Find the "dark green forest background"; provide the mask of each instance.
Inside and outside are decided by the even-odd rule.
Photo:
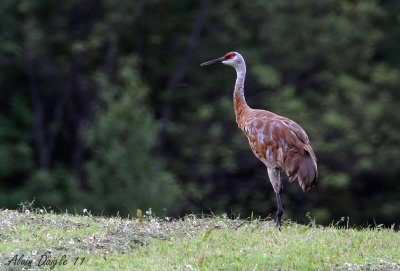
[[[20,202],[35,200],[35,205],[60,211],[89,209],[93,214],[120,215],[135,214],[137,208],[144,210],[151,208],[158,215],[180,216],[190,212],[266,217],[275,213],[275,197],[264,166],[254,157],[242,132],[236,126],[232,103],[232,93],[235,77],[234,70],[225,66],[199,67],[200,62],[221,56],[229,51],[240,51],[247,61],[248,71],[245,94],[250,107],[270,110],[295,120],[306,130],[319,160],[320,183],[316,189],[306,194],[295,184],[284,183],[284,217],[303,222],[308,220],[305,215],[308,210],[318,223],[326,224],[344,217],[359,225],[370,223],[400,224],[400,1],[346,0],[333,1],[283,0],[226,1],[160,0],[33,1],[1,0],[0,8],[0,208],[16,208]]]

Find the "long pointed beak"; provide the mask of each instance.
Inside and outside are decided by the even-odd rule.
[[[200,65],[200,66],[204,66],[213,64],[218,63],[222,63],[222,62],[224,59],[224,57],[221,57],[219,58],[205,62],[201,64]]]

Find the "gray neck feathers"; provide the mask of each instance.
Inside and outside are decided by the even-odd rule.
[[[246,73],[246,66],[244,62],[239,64],[235,67],[237,73],[237,77],[234,92],[234,94],[235,104],[236,102],[240,103],[237,105],[241,106],[248,107],[248,106],[245,99],[244,92],[244,85]]]

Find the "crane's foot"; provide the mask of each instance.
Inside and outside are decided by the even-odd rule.
[[[277,218],[276,221],[276,227],[280,229],[282,226],[282,222],[280,218]]]
[[[282,226],[282,221],[283,209],[282,205],[281,196],[282,190],[278,193],[276,193],[277,208],[276,217],[276,228],[277,226],[280,230]]]

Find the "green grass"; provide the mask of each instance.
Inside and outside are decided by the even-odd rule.
[[[286,222],[281,231],[275,228],[272,221],[228,219],[224,217],[214,217],[200,218],[193,216],[188,216],[182,219],[169,221],[149,217],[142,219],[107,218],[64,214],[60,215],[46,213],[0,210],[0,270],[20,270],[24,268],[32,270],[49,270],[52,262],[59,261],[64,256],[66,265],[56,265],[53,270],[242,270],[400,270],[400,233],[392,229],[377,228],[355,229],[346,229],[332,226],[326,227]],[[16,256],[24,255],[25,261],[32,260],[31,266],[19,264],[16,260],[7,265]],[[47,266],[38,266],[39,260],[44,255],[48,256]]]

